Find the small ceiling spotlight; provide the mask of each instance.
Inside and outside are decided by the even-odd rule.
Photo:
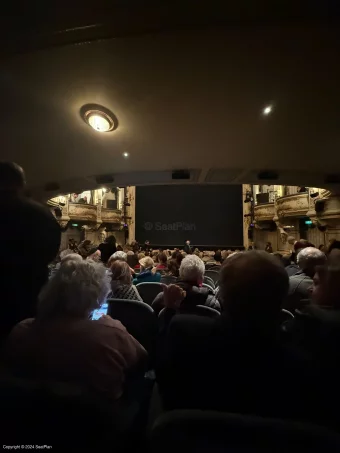
[[[129,157],[129,153],[128,152],[124,152],[123,155],[124,158],[128,158]]]
[[[273,106],[272,105],[268,105],[264,107],[262,111],[262,114],[265,116],[267,116],[271,114],[273,110]]]
[[[81,116],[86,123],[93,128],[96,132],[109,132],[115,130],[118,126],[118,121],[114,114],[103,106],[95,104],[87,104],[82,107],[80,111]]]

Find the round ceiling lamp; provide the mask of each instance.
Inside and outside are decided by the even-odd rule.
[[[80,112],[83,120],[97,132],[109,132],[115,130],[118,126],[118,121],[114,114],[106,108],[100,105],[94,104],[87,104],[82,107]]]

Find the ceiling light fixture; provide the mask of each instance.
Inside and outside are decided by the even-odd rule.
[[[129,153],[128,152],[124,152],[123,155],[123,157],[128,158],[129,157]]]
[[[264,107],[262,111],[262,113],[264,116],[268,116],[271,112],[272,114],[273,107],[272,105],[268,105]]]
[[[103,106],[95,104],[87,104],[82,107],[80,111],[81,116],[86,123],[93,128],[96,132],[109,132],[115,130],[118,126],[118,121],[114,114]]]

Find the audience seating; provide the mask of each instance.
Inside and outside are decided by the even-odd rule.
[[[294,319],[294,315],[289,311],[285,309],[281,309],[281,323],[283,324]]]
[[[206,270],[215,270],[219,272],[221,266],[220,265],[212,264],[206,264],[205,267]]]
[[[108,299],[109,308],[108,309],[108,313],[112,318],[120,321],[126,328],[131,335],[139,341],[150,354],[152,353],[155,343],[158,330],[157,317],[151,307],[147,304],[140,301],[117,299]]]
[[[202,283],[202,287],[204,287],[208,289],[214,293],[215,293],[214,287],[209,284],[206,283]]]
[[[215,285],[215,287],[218,283],[219,279],[219,271],[213,270],[206,270],[205,272],[205,276],[210,277],[213,281]]]
[[[164,414],[158,418],[154,424],[151,434],[151,452],[171,453],[179,449],[187,453],[193,453],[250,452],[291,452],[295,451],[308,453],[312,451],[333,452],[339,451],[340,445],[340,435],[321,427],[297,422],[272,419],[210,411],[186,410],[176,410]]]
[[[209,277],[205,275],[204,276],[203,283],[205,283],[209,285],[213,288],[215,288],[215,282]]]
[[[167,275],[163,275],[161,278],[161,283],[168,285],[176,283],[177,279],[175,276]]]
[[[180,314],[191,315],[205,316],[211,318],[215,318],[220,316],[220,312],[213,308],[201,305],[197,305],[188,309],[180,311]],[[165,315],[167,309],[165,306],[160,312],[158,316],[159,320],[160,319]]]
[[[100,451],[112,451],[112,439],[114,439],[115,451],[120,452],[125,451],[136,430],[140,430],[136,425],[139,415],[140,403],[120,400],[113,402],[93,394],[88,389],[62,382],[45,382],[22,379],[2,375],[0,382],[1,407],[5,416],[2,421],[1,432],[2,443],[8,445],[50,445],[53,450],[62,451],[67,450],[71,447],[75,451],[85,451],[89,448]]]
[[[162,286],[160,283],[154,282],[145,282],[141,283],[138,283],[136,286],[137,289],[144,302],[151,306],[152,303],[158,294],[163,291]]]

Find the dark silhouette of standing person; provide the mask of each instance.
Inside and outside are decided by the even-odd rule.
[[[265,249],[265,251],[269,253],[273,253],[273,250],[271,242],[267,242]]]
[[[184,252],[188,254],[192,254],[192,249],[190,245],[190,240],[187,240],[185,243],[184,248]]]
[[[104,264],[106,264],[111,256],[112,255],[117,251],[116,244],[116,237],[111,235],[105,239],[105,241],[98,246],[98,250],[100,250],[101,254],[101,259]]]
[[[48,265],[57,255],[60,245],[61,233],[59,225],[49,210],[43,206],[29,199],[24,195],[25,183],[25,175],[23,169],[18,165],[12,162],[0,162],[0,208],[1,212],[0,233],[4,247],[0,262],[1,269],[0,278],[2,305],[0,320],[0,341],[6,336],[14,325],[24,319],[35,315],[37,298],[42,286],[48,281]]]

